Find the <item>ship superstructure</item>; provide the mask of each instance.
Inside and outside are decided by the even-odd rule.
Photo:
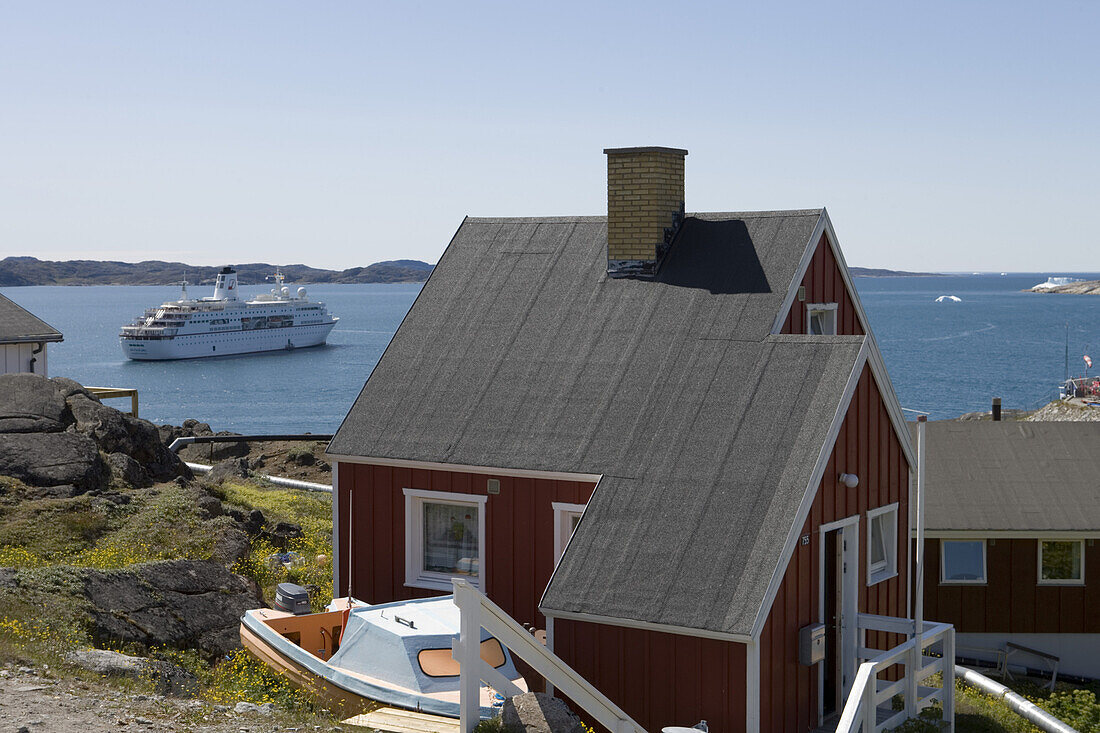
[[[184,282],[181,298],[147,310],[131,324],[121,327],[120,343],[125,356],[137,360],[161,360],[197,358],[310,347],[324,344],[329,333],[339,319],[331,315],[323,302],[309,300],[305,287],[299,287],[293,296],[280,273],[274,275],[276,287],[249,300],[238,299],[237,273],[227,266],[217,275],[213,296],[199,299],[189,298]]]

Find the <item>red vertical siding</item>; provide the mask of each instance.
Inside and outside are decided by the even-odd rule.
[[[586,504],[595,486],[590,482],[538,479],[438,470],[400,468],[368,464],[339,463],[340,568],[336,579],[340,594],[346,592],[348,566],[348,516],[354,516],[352,544],[353,568],[352,595],[372,603],[440,595],[442,591],[405,587],[405,498],[403,490],[407,488],[489,496],[486,506],[485,593],[516,620],[543,627],[544,619],[536,607],[554,569],[553,502]],[[500,494],[487,495],[487,479],[500,480]]]
[[[738,643],[560,619],[555,619],[554,651],[647,730],[656,732],[669,725],[691,725],[705,718],[711,730],[732,733],[745,730],[746,646]]]
[[[837,303],[837,333],[843,335],[864,335],[856,313],[852,299],[844,283],[840,270],[827,239],[827,235],[823,234],[801,283],[806,292],[805,301],[794,300],[780,333],[789,334],[806,334],[806,303]]]
[[[926,540],[924,608],[926,617],[933,621],[952,623],[958,632],[981,633],[1100,633],[1100,582],[1090,579],[1089,571],[1100,572],[1100,544],[1085,539],[1085,586],[1038,585],[1037,538],[997,538],[986,541],[987,585],[940,584],[940,539]]]
[[[798,629],[812,622],[824,622],[820,610],[820,525],[859,514],[860,540],[858,580],[860,612],[905,617],[908,558],[908,497],[909,467],[869,367],[865,366],[830,456],[820,486],[800,535],[810,537],[809,544],[798,543],[788,565],[783,581],[768,616],[761,639],[761,731],[808,731],[817,726],[818,667],[804,667],[798,663]],[[866,510],[898,502],[897,576],[868,587],[866,583],[867,530]],[[861,479],[855,490],[838,485],[840,473],[856,473]],[[897,641],[868,634],[868,646],[882,648]]]

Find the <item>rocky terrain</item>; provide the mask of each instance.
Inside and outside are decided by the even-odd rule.
[[[239,649],[239,617],[245,610],[262,606],[276,583],[288,580],[310,587],[319,604],[331,598],[331,508],[327,496],[280,489],[252,480],[251,465],[276,473],[292,468],[321,483],[330,482],[320,443],[254,447],[236,442],[215,446],[218,471],[197,477],[165,443],[181,435],[210,433],[207,425],[191,420],[184,426],[157,426],[107,407],[72,380],[17,374],[0,376],[0,730],[150,729],[271,730],[308,717],[310,729],[333,722],[330,715],[314,712],[303,698]],[[290,701],[273,712],[266,703],[274,698]],[[129,704],[126,692],[139,691],[140,704]],[[105,678],[122,681],[107,689]]]
[[[175,262],[147,261],[136,263],[82,260],[66,261],[45,261],[23,256],[0,259],[0,286],[47,285],[163,285],[178,284],[183,278],[196,285],[212,284],[221,266],[198,266]],[[369,283],[423,282],[430,274],[434,266],[418,260],[393,260],[339,271],[315,268],[299,264],[279,266],[265,263],[234,264],[241,285],[262,283],[279,268],[286,275],[288,283],[331,283],[344,284]]]
[[[1037,410],[1028,410],[1006,409],[1002,410],[1002,419],[1006,421],[1100,421],[1100,408],[1091,408],[1074,401],[1065,401],[1057,399]],[[992,416],[991,412],[969,412],[955,419],[960,421],[991,420]]]
[[[187,462],[213,465],[227,461],[238,461],[233,470],[239,470],[243,466],[246,471],[295,479],[326,485],[332,484],[331,467],[324,454],[328,442],[320,440],[298,441],[238,441],[219,443],[196,443],[185,446],[179,450],[179,457]],[[230,437],[236,434],[226,431],[213,432],[208,424],[191,419],[184,421],[182,426],[158,426],[165,445],[170,445],[177,437],[221,436]]]

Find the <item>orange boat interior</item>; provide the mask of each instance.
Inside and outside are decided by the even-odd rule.
[[[276,611],[266,611],[263,616],[263,622],[281,635],[325,662],[339,649],[339,642],[343,625],[343,611],[334,611],[296,616]]]

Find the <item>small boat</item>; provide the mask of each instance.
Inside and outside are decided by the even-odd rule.
[[[935,302],[943,302],[947,301],[954,302],[960,302],[963,300],[959,297],[954,295],[941,295],[935,299]]]
[[[349,611],[347,599],[336,599],[326,612],[295,614],[288,610],[260,609],[246,611],[241,619],[240,634],[244,647],[275,671],[287,677],[296,687],[306,690],[342,713],[352,715],[374,708],[377,703],[459,719],[459,664],[452,656],[452,641],[458,638],[460,613],[451,595],[432,598],[372,605],[355,601]],[[524,691],[528,689],[508,650],[482,628],[481,658]],[[483,719],[497,716],[502,699],[483,683],[481,687],[480,714]]]

